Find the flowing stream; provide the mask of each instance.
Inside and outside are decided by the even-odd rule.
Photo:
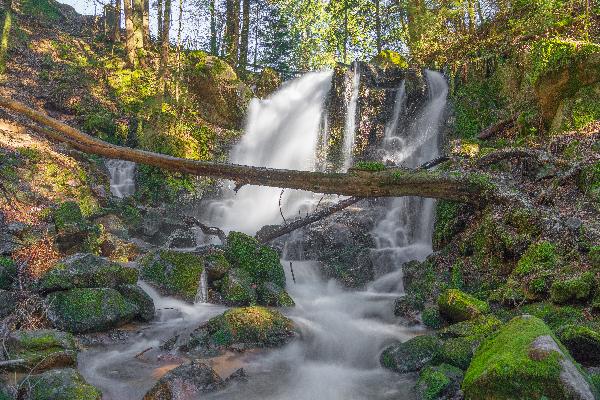
[[[233,399],[254,400],[285,399],[304,400],[413,399],[414,375],[397,375],[382,368],[378,358],[385,346],[397,340],[403,341],[420,333],[421,327],[405,327],[393,313],[393,302],[402,292],[401,264],[412,259],[422,259],[430,253],[434,202],[428,199],[404,198],[390,200],[385,217],[377,223],[372,233],[377,245],[372,255],[380,272],[377,279],[364,290],[349,290],[322,278],[319,263],[308,260],[294,263],[295,282],[287,275],[287,289],[297,306],[283,311],[294,320],[301,332],[301,338],[280,349],[222,356],[209,361],[223,378],[242,365],[249,376],[248,382],[233,384],[220,392],[204,395],[202,399]],[[186,360],[181,355],[158,350],[161,344],[174,335],[187,333],[211,317],[223,312],[224,307],[204,303],[204,289],[199,288],[198,303],[191,305],[160,296],[150,287],[142,282],[142,287],[154,298],[158,317],[153,323],[133,327],[133,332],[117,344],[96,344],[80,354],[80,369],[88,381],[104,391],[104,400],[140,399],[162,374]],[[231,161],[244,164],[314,171],[324,99],[331,85],[331,72],[308,74],[284,86],[269,99],[251,103],[245,136],[232,152]],[[309,193],[274,189],[248,186],[235,193],[226,187],[223,199],[211,204],[205,218],[226,230],[237,230],[252,234],[263,225],[281,223],[282,214],[293,215],[310,211],[318,198]],[[439,73],[428,72],[429,101],[419,117],[405,129],[400,129],[404,99],[404,86],[399,87],[393,120],[389,121],[384,148],[387,157],[407,167],[414,167],[438,155],[438,134],[447,91],[446,83]],[[283,253],[283,265],[289,265]]]
[[[135,181],[134,177],[135,167],[135,163],[128,161],[112,159],[108,159],[105,163],[110,175],[110,191],[115,197],[122,198],[132,196],[135,192]]]

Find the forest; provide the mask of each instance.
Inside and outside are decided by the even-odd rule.
[[[600,1],[591,0],[0,0],[0,400],[240,400],[419,400],[600,399]]]

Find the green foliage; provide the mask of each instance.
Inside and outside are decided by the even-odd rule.
[[[446,396],[454,384],[461,378],[463,374],[461,370],[451,365],[443,364],[435,367],[428,367],[421,371],[417,384],[417,390],[420,399],[427,400],[436,400],[446,398]]]
[[[467,398],[483,398],[492,393],[498,398],[544,398],[562,398],[562,384],[559,377],[561,372],[560,360],[562,356],[555,352],[551,352],[545,357],[531,357],[530,346],[537,337],[544,336],[554,337],[549,328],[540,320],[534,317],[517,317],[508,323],[495,335],[483,342],[477,351],[466,373],[463,383],[463,389]]]
[[[589,298],[595,285],[594,273],[588,271],[580,275],[580,276],[564,280],[556,280],[552,285],[550,289],[550,297],[552,301],[557,304],[563,304],[572,301],[581,301]]]
[[[588,256],[590,260],[591,264],[594,268],[600,268],[600,246],[592,246],[589,251]]]
[[[489,304],[483,301],[479,300],[468,294],[456,289],[448,289],[441,294],[438,300],[438,305],[441,315],[446,319],[452,322],[459,322],[469,320],[489,312],[490,311]]]
[[[359,161],[352,167],[357,170],[375,172],[382,171],[386,168],[384,164],[380,162],[368,161]]]
[[[16,280],[17,276],[17,266],[15,262],[11,258],[4,256],[0,256],[0,289],[7,290],[11,289],[13,284]]]
[[[57,230],[61,230],[68,229],[71,227],[82,227],[86,224],[79,205],[75,202],[71,201],[67,201],[60,204],[53,214],[53,219]]]
[[[460,203],[446,200],[438,200],[436,207],[436,218],[434,227],[433,240],[434,247],[438,249],[449,243],[456,233],[457,227],[457,219],[460,213],[461,207]]]
[[[405,58],[400,54],[394,51],[390,50],[383,50],[371,60],[371,64],[372,63],[379,66],[385,69],[392,67],[404,69],[408,69],[408,63]]]
[[[268,282],[272,282],[282,288],[285,288],[285,274],[276,251],[268,246],[260,245],[256,239],[242,233],[236,232],[231,232],[227,238],[227,245],[225,249],[225,256],[232,265],[241,269],[249,273],[254,283],[258,285]]]
[[[564,68],[570,68],[575,67],[577,63],[586,58],[592,54],[600,52],[600,45],[593,43],[554,38],[552,39],[543,39],[534,43],[530,54],[530,69],[528,73],[528,79],[533,84],[537,84],[542,77],[550,73],[558,71]]]
[[[421,315],[421,319],[424,325],[432,329],[439,329],[443,326],[444,322],[437,307],[426,307],[423,311]]]
[[[24,0],[21,5],[21,11],[25,14],[29,15],[34,16],[41,19],[42,21],[53,22],[57,21],[61,18],[61,14],[56,3],[51,0]]]
[[[543,320],[551,329],[555,331],[569,324],[573,324],[583,320],[584,319],[583,312],[576,308],[569,306],[560,306],[550,303],[543,302],[545,303],[536,303],[525,305],[514,312],[517,314],[527,314],[532,315]]]
[[[455,128],[456,136],[463,138],[474,138],[483,130],[496,122],[500,119],[505,100],[501,94],[501,90],[499,81],[492,79],[471,81],[457,88],[453,96],[455,107],[455,113],[456,117]]]

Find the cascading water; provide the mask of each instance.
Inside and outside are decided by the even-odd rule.
[[[332,71],[308,73],[300,78],[287,84],[269,98],[265,100],[254,99],[250,105],[245,133],[241,141],[231,152],[230,162],[238,164],[298,170],[314,170],[316,163],[316,151],[318,144],[324,101],[331,86]],[[279,206],[280,203],[286,216],[297,216],[299,212],[307,212],[307,201],[314,197],[311,193],[287,189],[282,197],[279,189],[254,186],[244,186],[235,194],[230,183],[222,200],[211,204],[208,218],[213,225],[221,227],[224,231],[235,230],[252,234],[265,225],[282,223]]]
[[[377,224],[372,232],[376,245],[372,255],[379,274],[386,274],[371,285],[372,289],[379,291],[402,292],[402,270],[398,267],[410,260],[422,260],[432,252],[431,243],[435,202],[431,199],[412,197],[404,197],[391,200],[386,216]],[[444,77],[438,72],[426,71],[428,87],[428,101],[424,109],[414,122],[410,124],[405,132],[398,132],[398,123],[395,130],[390,132],[384,143],[386,155],[397,164],[409,168],[414,168],[439,156],[438,137],[448,90]],[[399,91],[396,101],[403,102],[403,91]],[[401,115],[398,111],[396,118]]]
[[[374,258],[386,263],[391,273],[381,277],[365,291],[350,291],[322,278],[319,263],[311,261],[294,262],[295,282],[287,275],[287,289],[297,305],[285,312],[301,330],[301,338],[282,348],[253,354],[231,355],[212,362],[219,374],[226,376],[241,365],[249,376],[248,382],[229,386],[223,391],[204,395],[203,399],[252,400],[288,399],[303,400],[413,399],[413,376],[396,374],[379,366],[379,355],[384,347],[395,340],[405,340],[417,334],[420,329],[404,327],[393,314],[393,302],[401,292],[401,276],[397,272],[402,262],[412,258],[424,258],[431,249],[432,200],[409,199],[392,200],[386,217],[373,230],[377,243]],[[287,85],[265,102],[254,101],[250,109],[246,136],[232,153],[232,162],[253,165],[309,170],[315,168],[314,155],[316,150],[324,97],[329,89],[331,72],[309,74]],[[88,381],[104,390],[104,399],[141,398],[161,373],[186,360],[159,350],[159,346],[168,338],[188,332],[210,317],[223,311],[223,307],[200,303],[189,305],[159,295],[147,285],[142,285],[155,301],[160,318],[130,337],[127,342],[108,348],[95,348],[82,353],[79,360],[82,372]],[[252,233],[264,225],[281,222],[279,206],[280,190],[245,186],[236,194],[230,192],[225,200],[211,204],[210,223],[228,230],[234,229]],[[430,91],[429,101],[421,116],[404,134],[403,145],[387,149],[394,158],[411,167],[437,156],[437,133],[447,88],[440,74],[427,73]],[[294,192],[281,201],[288,215],[312,207],[312,195]],[[394,113],[396,120],[401,114],[400,109]],[[391,135],[400,135],[395,128]],[[412,147],[412,140],[421,144]]]
[[[353,160],[353,148],[356,135],[356,125],[360,83],[360,73],[359,62],[354,62],[354,70],[351,95],[348,103],[345,124],[343,146],[344,164],[343,166],[345,171],[352,166]]]
[[[195,299],[195,303],[207,303],[208,301],[208,277],[207,270],[203,269],[201,273],[200,279],[199,281],[198,290]]]
[[[123,160],[109,159],[105,163],[110,175],[110,191],[115,197],[122,198],[132,196],[135,192],[135,184],[134,173],[136,164],[132,162]]]

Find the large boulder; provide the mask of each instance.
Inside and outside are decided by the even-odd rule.
[[[77,362],[77,350],[73,336],[68,333],[55,330],[46,330],[24,331],[19,330],[11,333],[4,343],[4,347],[7,359],[23,359],[22,363],[6,367],[11,370],[28,372],[33,371],[38,372],[50,369],[76,366]]]
[[[99,241],[101,233],[100,225],[92,224],[83,217],[80,207],[76,202],[69,201],[60,204],[54,211],[52,215],[53,220],[57,234],[55,239],[58,249],[65,254],[72,254],[80,252],[94,252],[98,251]]]
[[[122,285],[135,285],[138,279],[138,271],[133,268],[123,266],[119,264],[91,254],[76,254],[58,261],[53,268],[40,278],[38,285],[39,291],[48,292],[78,288],[93,288],[104,287],[115,288]]]
[[[551,301],[557,304],[565,304],[565,303],[581,301],[588,299],[591,295],[595,286],[595,278],[593,273],[588,271],[578,276],[567,279],[561,279],[554,281],[550,289],[550,297]]]
[[[402,373],[415,372],[420,370],[426,366],[436,362],[440,360],[442,345],[442,341],[433,335],[422,335],[408,340],[408,341],[390,346],[384,350],[380,357],[380,361],[383,366],[396,372]]]
[[[170,371],[159,380],[144,396],[144,400],[195,400],[203,397],[202,394],[212,392],[223,388],[226,384],[221,377],[209,366],[197,360],[195,360],[188,364],[180,366]]]
[[[20,384],[19,399],[30,400],[101,400],[102,396],[101,392],[93,386],[88,384],[82,376],[74,369],[68,368],[65,369],[51,370],[38,375],[29,376]]]
[[[542,320],[532,316],[521,316],[513,319],[504,326],[494,335],[485,340],[478,349],[465,375],[462,387],[467,399],[538,399],[542,398],[557,399],[595,399],[596,391],[583,371],[578,368],[573,360]]]
[[[572,325],[568,325],[559,330],[559,339],[565,346],[576,361],[586,366],[600,366],[600,333],[585,326]]]
[[[131,321],[141,316],[141,311],[139,306],[126,298],[114,288],[77,288],[69,290],[51,293],[46,299],[48,307],[48,318],[56,328],[74,333],[81,333],[107,330]]]
[[[256,302],[256,292],[250,274],[244,270],[237,268],[235,268],[230,270],[226,276],[220,281],[219,285],[221,294],[225,303],[231,306],[241,306],[255,304]]]
[[[296,330],[292,321],[277,311],[257,306],[238,308],[231,309],[218,316],[211,319],[192,333],[189,340],[181,347],[183,351],[202,354],[215,354],[227,348],[234,348],[238,350],[244,350],[253,348],[274,347],[286,344],[296,336]]]
[[[202,257],[191,253],[187,253],[169,250],[159,250],[146,255],[141,262],[141,276],[150,283],[158,287],[161,292],[167,295],[176,296],[188,301],[193,302],[197,293],[201,275],[204,267],[204,262]]]
[[[463,376],[463,371],[451,365],[446,364],[442,364],[434,367],[428,367],[422,370],[419,376],[416,387],[417,400],[447,400],[461,398],[460,391],[460,386]]]
[[[483,301],[477,299],[472,296],[457,289],[448,289],[439,296],[438,305],[440,313],[444,318],[451,322],[459,322],[472,319],[490,311],[489,304]]]

